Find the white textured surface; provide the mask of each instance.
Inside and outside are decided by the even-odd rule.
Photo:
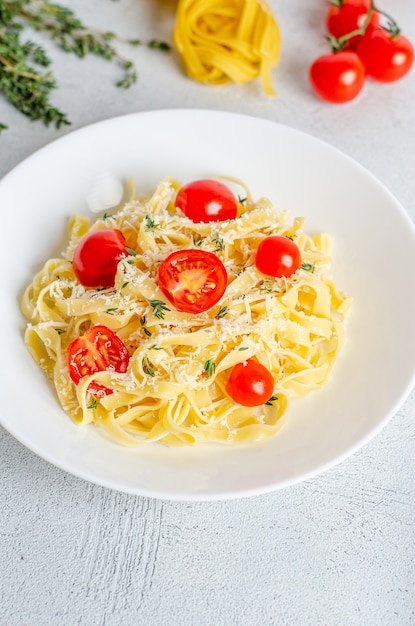
[[[186,504],[156,501],[116,493],[85,483],[45,463],[0,429],[0,502],[3,512],[0,528],[0,626],[165,624],[172,625],[329,625],[399,626],[415,624],[415,392],[396,416],[372,442],[341,465],[308,482],[274,494],[229,502]],[[60,132],[28,122],[0,98],[0,119],[12,128],[0,136],[0,176],[41,146],[71,130],[114,115],[141,110],[183,107],[209,108],[247,113],[284,123],[323,138],[360,162],[386,184],[415,221],[415,72],[395,85],[368,84],[358,100],[338,108],[315,100],[307,84],[307,67],[316,55],[326,50],[322,37],[326,2],[271,1],[284,35],[284,57],[274,76],[280,98],[267,100],[256,84],[210,88],[192,83],[182,73],[175,54],[167,56],[143,49],[132,50],[140,71],[139,85],[124,93],[112,86],[120,70],[97,59],[81,61],[53,51],[59,86],[53,101],[68,112],[74,125]],[[72,0],[71,5],[89,23],[137,37],[169,38],[175,3],[171,0],[89,0]],[[398,19],[405,33],[415,42],[415,11],[408,0],[382,0],[381,6]]]

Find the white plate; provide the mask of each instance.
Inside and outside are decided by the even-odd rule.
[[[280,125],[251,117],[211,111],[176,110],[135,114],[102,122],[72,133],[38,151],[11,172],[0,183],[1,230],[0,263],[2,267],[0,345],[2,364],[0,387],[2,425],[28,448],[58,467],[94,483],[134,494],[172,499],[191,500],[224,499],[268,492],[305,480],[343,460],[374,436],[403,403],[415,380],[415,297],[412,272],[415,266],[415,231],[406,213],[393,196],[366,170],[332,147],[312,137]],[[159,445],[130,449],[108,442],[95,427],[77,427],[61,410],[53,392],[25,348],[22,337],[25,324],[18,307],[20,293],[46,259],[63,251],[67,217],[74,212],[88,213],[87,198],[96,178],[106,171],[127,181],[132,176],[138,190],[150,193],[162,177],[173,176],[183,181],[223,174],[239,177],[249,185],[255,197],[266,195],[278,206],[305,217],[307,232],[327,231],[334,237],[334,275],[338,285],[353,296],[354,303],[348,325],[348,342],[325,389],[291,405],[289,420],[277,436],[266,443],[240,448],[213,446],[169,449]]]

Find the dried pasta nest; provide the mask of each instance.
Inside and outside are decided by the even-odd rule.
[[[281,49],[281,39],[279,26],[266,0],[179,0],[173,36],[174,43],[180,54],[188,74],[192,79],[206,84],[217,85],[233,82],[240,84],[260,77],[263,89],[268,96],[277,95],[272,85],[271,70],[279,61]]]

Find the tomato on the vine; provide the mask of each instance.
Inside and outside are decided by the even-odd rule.
[[[274,389],[274,380],[272,374],[265,366],[253,359],[249,359],[234,366],[226,385],[226,392],[235,402],[244,406],[253,407],[266,403],[272,396]]]
[[[114,286],[114,281],[118,263],[122,256],[127,256],[125,237],[121,231],[117,229],[112,229],[102,228],[87,234],[79,243],[75,251],[73,259],[73,267],[75,274],[82,285],[89,288],[108,287]]]
[[[366,69],[367,74],[378,81],[385,82],[391,82],[399,79],[408,73],[414,62],[414,48],[410,41],[396,30],[391,32],[383,28],[379,27],[367,31],[360,41],[356,50]]]
[[[179,191],[176,198],[175,205],[183,211],[185,215],[194,222],[209,222],[222,221],[237,218],[238,206],[237,201],[234,195],[228,187],[219,181],[207,179],[202,179],[190,183],[183,186]]]
[[[357,96],[363,87],[365,80],[365,67],[357,54],[354,51],[345,50],[321,56],[311,65],[309,74],[311,84],[316,94],[324,100],[334,103],[343,103],[351,100]]]
[[[129,354],[123,342],[114,332],[104,325],[95,325],[87,330],[83,335],[77,338],[70,343],[67,350],[67,364],[70,377],[75,384],[78,384],[83,377],[105,370],[123,373],[127,372],[129,361]],[[112,390],[98,383],[93,382],[88,386],[88,390],[92,395],[100,396],[112,394]]]
[[[295,273],[301,266],[302,262],[301,252],[297,244],[287,237],[283,236],[272,235],[265,238],[259,244],[256,255],[255,263],[258,270],[267,275],[280,278],[284,276],[288,277]]]
[[[326,19],[327,30],[331,35],[337,39],[345,36],[352,32],[361,28],[364,24],[371,5],[370,0],[342,0],[342,1],[331,4],[327,12]],[[379,26],[379,15],[377,11],[373,11],[368,22],[368,27]],[[362,35],[356,35],[348,40],[346,44],[348,48],[355,48]]]
[[[178,310],[190,313],[200,313],[213,307],[223,295],[227,286],[227,271],[221,260],[214,253],[196,249],[184,249],[175,251],[168,256],[160,265],[158,273],[158,281],[160,289],[166,297]]]

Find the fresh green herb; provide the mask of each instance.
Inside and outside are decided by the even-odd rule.
[[[136,251],[134,249],[127,247],[125,249],[129,254],[130,255],[134,257],[138,256],[137,255]]]
[[[238,195],[238,202],[243,205],[244,205],[248,198],[246,197],[242,197]]]
[[[86,407],[89,409],[93,409],[97,407],[98,406],[98,402],[96,398],[93,395],[91,401],[91,402],[89,406]]]
[[[259,288],[260,286],[260,290],[265,292],[266,293],[279,293],[282,291],[279,289],[273,289],[273,286],[275,286],[276,282],[274,279],[263,279],[260,283]]]
[[[139,322],[140,320],[140,324],[144,332],[147,336],[151,336],[152,332],[147,329],[145,325],[146,323],[146,318],[145,316],[141,316]]]
[[[151,231],[159,227],[159,224],[152,220],[150,216],[147,214],[145,217],[145,221],[146,225],[145,227],[145,231]]]
[[[111,217],[110,215],[105,212],[102,216],[101,219],[105,221]]]
[[[224,250],[225,245],[224,242],[223,238],[220,238],[219,235],[217,235],[212,239],[212,243],[216,244],[217,248],[216,246],[215,251]]]
[[[274,402],[278,400],[278,396],[271,396],[267,402],[264,404],[272,406]]]
[[[215,319],[220,319],[224,317],[228,314],[229,310],[227,306],[223,306],[219,311],[215,317],[217,318]]]
[[[170,311],[170,310],[166,304],[166,303],[160,300],[154,299],[156,300],[150,300],[149,303],[152,307],[154,316],[160,319],[164,319],[165,313],[165,312]]]
[[[62,333],[68,332],[65,329],[57,328],[56,331],[58,334],[59,335],[64,334]]]
[[[193,244],[195,247],[199,247],[203,244],[204,238],[196,239],[195,235],[193,235]]]
[[[171,46],[167,43],[163,41],[154,40],[150,40],[147,44],[149,48],[164,51],[169,51],[171,50]],[[137,45],[136,41],[138,40],[134,40],[134,45]],[[133,44],[133,40],[128,43]],[[139,45],[142,43],[140,42],[138,44]]]
[[[73,286],[67,286],[67,290],[70,294],[73,290]]]
[[[118,61],[125,75],[116,85],[121,88],[127,88],[137,81],[137,72],[133,63],[121,55],[110,42],[115,40],[124,41],[113,33],[97,30],[84,25],[72,10],[48,0],[0,0],[0,91],[19,111],[33,120],[41,120],[45,125],[54,124],[56,128],[70,124],[67,115],[51,104],[50,97],[53,90],[57,88],[56,80],[52,72],[44,69],[51,65],[51,60],[43,48],[30,41],[23,41],[23,30],[27,27],[45,34],[62,50],[82,58],[92,54],[108,61]],[[132,45],[146,45],[152,49],[166,51],[170,49],[169,44],[152,40],[144,44],[137,39],[126,42]],[[0,132],[8,127],[0,122]]]
[[[155,375],[155,372],[151,363],[148,357],[143,357],[142,362],[143,369],[145,372],[147,374],[152,377],[156,376]]]
[[[244,351],[249,349],[248,347],[244,346],[241,347],[240,346],[238,350],[240,351]]]
[[[203,371],[207,373],[209,375],[207,376],[211,376],[215,373],[216,369],[216,365],[213,359],[210,359],[205,362]]]
[[[114,312],[118,310],[118,307],[114,307],[106,309],[106,312],[109,313]]]
[[[152,350],[161,350],[162,348],[156,344],[153,344],[147,349]]]
[[[127,282],[124,282],[121,288],[124,289],[129,283],[129,281],[125,281]]]
[[[304,271],[309,271],[313,273],[315,269],[315,266],[316,265],[304,262],[301,265],[301,269],[306,270]]]

